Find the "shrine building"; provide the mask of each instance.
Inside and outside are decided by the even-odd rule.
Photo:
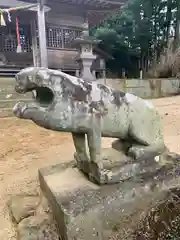
[[[6,76],[13,75],[21,69],[28,66],[46,66],[53,69],[60,69],[70,74],[75,75],[79,68],[79,65],[76,60],[78,49],[71,43],[80,36],[83,29],[83,23],[88,23],[89,27],[99,23],[102,20],[109,14],[119,10],[126,0],[43,0],[26,0],[22,1],[14,0],[0,0],[0,74]],[[111,57],[103,52],[94,50],[97,57],[96,63],[93,70],[97,72],[101,72],[101,68],[100,59],[104,58],[105,59]]]

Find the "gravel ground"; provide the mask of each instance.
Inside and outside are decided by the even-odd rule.
[[[15,118],[0,119],[0,126],[1,130],[0,139],[1,144],[0,153],[0,229],[0,239],[5,240],[15,240],[15,233],[9,219],[6,205],[7,201],[12,194],[25,193],[35,193],[38,189],[37,172],[38,168],[42,167],[62,161],[62,162],[67,161],[72,159],[74,148],[72,142],[71,135],[69,134],[53,132],[42,129],[29,121],[20,120]],[[165,141],[170,150],[180,153],[180,144],[178,140],[180,139],[180,96],[175,97],[158,99],[152,101],[159,110],[162,117],[162,122],[164,127]],[[112,139],[104,139],[104,147],[111,143]]]

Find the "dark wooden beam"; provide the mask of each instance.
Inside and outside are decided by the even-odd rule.
[[[126,0],[46,0],[45,4],[51,7],[52,7],[55,3],[60,5],[63,4],[69,5],[77,7],[78,4],[78,8],[81,7],[84,9],[88,10],[99,9],[99,10],[102,9],[113,9],[119,6],[119,7],[123,5],[128,1]],[[20,0],[27,3],[34,3],[38,0]],[[17,0],[7,0],[11,2],[15,1],[20,2]],[[1,1],[7,1],[5,0],[0,0],[0,4],[1,6]]]
[[[47,68],[48,66],[47,52],[46,41],[46,36],[45,21],[44,4],[44,0],[38,0],[38,23],[39,39],[39,43],[40,59],[40,66],[43,67]]]
[[[47,5],[51,7],[53,7],[53,4],[57,4],[61,5],[62,4],[66,4],[72,6],[77,7],[77,6],[87,10],[92,9],[90,10],[97,9],[113,9],[113,8],[122,6],[127,0],[119,0],[114,1],[108,0],[49,0],[48,2],[47,0]]]

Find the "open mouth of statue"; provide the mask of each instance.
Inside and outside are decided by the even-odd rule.
[[[52,90],[49,87],[45,86],[38,86],[34,83],[29,86],[23,86],[19,84],[18,83],[15,87],[15,91],[20,94],[25,94],[29,92],[32,92],[32,101],[28,101],[28,103],[22,102],[17,103],[14,107],[13,110],[14,114],[18,117],[23,117],[25,111],[29,111],[41,108],[45,110],[47,108],[53,103],[54,99],[54,94]]]
[[[32,93],[33,97],[36,101],[41,107],[48,107],[51,103],[52,105],[53,99],[54,101],[54,96],[53,92],[50,88],[46,87],[36,87],[36,88],[32,90]]]

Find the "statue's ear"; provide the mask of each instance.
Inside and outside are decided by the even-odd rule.
[[[64,77],[60,76],[59,77],[59,83],[61,86],[62,82],[62,81],[66,81],[66,79]]]
[[[51,74],[49,77],[48,84],[49,85],[53,88],[59,92],[63,91],[62,90],[62,84],[63,78],[60,76],[55,74]]]
[[[43,76],[45,75],[40,72],[36,72],[36,74],[34,74],[33,78],[34,76],[34,82],[39,86],[43,85],[44,80],[47,79]]]

